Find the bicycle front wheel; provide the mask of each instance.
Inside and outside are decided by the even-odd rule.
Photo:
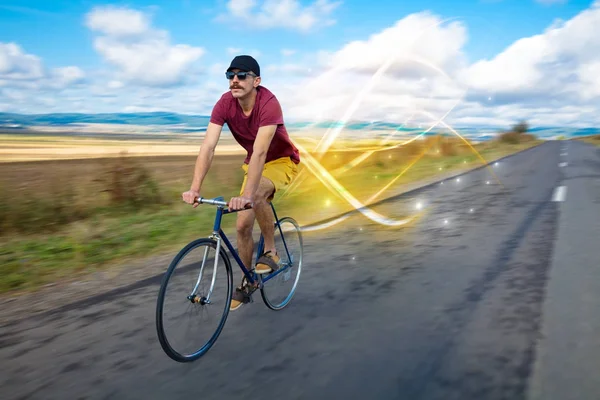
[[[156,310],[156,325],[159,342],[167,355],[174,360],[180,362],[194,361],[206,353],[215,343],[223,328],[228,315],[231,301],[233,281],[230,261],[225,251],[221,247],[217,258],[217,242],[213,239],[203,238],[192,242],[182,249],[173,260],[164,277],[159,291]]]
[[[262,275],[263,285],[261,292],[262,298],[267,307],[273,310],[280,310],[288,305],[295,293],[301,272],[303,259],[303,241],[300,227],[296,221],[290,217],[285,217],[279,220],[279,227],[275,226],[275,244],[276,250],[280,258],[280,266],[279,270],[268,275]]]

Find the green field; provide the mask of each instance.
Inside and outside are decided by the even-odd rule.
[[[0,189],[3,195],[0,201],[0,293],[29,291],[58,280],[72,280],[94,271],[110,269],[115,264],[140,257],[176,251],[189,241],[210,234],[215,208],[203,205],[195,209],[181,201],[181,193],[189,188],[196,156],[173,156],[92,158],[3,163],[0,174]],[[374,153],[353,169],[342,171],[350,162],[365,152],[360,149],[348,149],[350,143],[340,144],[324,155],[320,162],[357,199],[364,202],[402,172],[407,171],[375,200],[380,200],[402,191],[408,184],[434,178],[450,172],[481,166],[482,161],[471,148],[456,138],[430,137],[425,140]],[[346,202],[326,187],[306,168],[302,165],[298,188],[275,198],[279,215],[292,215],[302,224],[309,224],[353,209]],[[243,173],[240,167],[244,154],[216,155],[202,192],[203,197],[223,196],[227,199],[238,194]],[[491,142],[474,145],[478,152],[489,161],[538,144],[537,139],[514,144]],[[224,228],[233,234],[235,217],[224,218]],[[355,147],[369,147],[374,143],[351,143]]]

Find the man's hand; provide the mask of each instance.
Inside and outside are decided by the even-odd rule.
[[[233,197],[228,204],[229,206],[229,210],[231,211],[244,209],[247,205],[252,205],[253,201],[251,198],[244,196],[241,196],[237,197]]]
[[[200,204],[194,201],[200,197],[199,192],[200,191],[190,190],[188,191],[183,193],[182,196],[183,201],[189,204],[193,204],[193,208],[195,208]]]

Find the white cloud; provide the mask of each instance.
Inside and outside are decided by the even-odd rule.
[[[480,60],[465,70],[463,78],[475,95],[486,96],[491,93],[497,99],[504,102],[541,103],[561,99],[565,102],[585,102],[600,97],[600,82],[597,78],[600,68],[600,37],[597,33],[597,27],[600,23],[600,2],[595,2],[591,8],[580,13],[570,20],[554,24],[541,34],[521,39],[517,41],[491,60]]]
[[[468,65],[463,50],[467,35],[465,26],[460,23],[442,23],[441,18],[426,12],[407,16],[394,25],[364,40],[349,43],[337,51],[313,55],[298,63],[268,66],[267,71],[274,72],[272,79],[262,82],[274,91],[283,103],[287,119],[388,119],[392,116],[401,121],[416,114],[412,121],[425,123],[432,120],[422,115],[423,110],[439,118],[458,102],[447,118],[446,122],[508,125],[525,118],[535,125],[567,125],[580,126],[600,124],[600,38],[596,28],[600,23],[600,1],[596,1],[591,7],[567,21],[556,21],[543,33],[518,40],[491,60],[480,60]],[[301,72],[311,66],[313,71],[303,78]]]
[[[209,113],[212,107],[220,95],[227,90],[227,83],[223,76],[223,82],[222,86],[205,84],[192,86],[161,88],[150,87],[128,86],[109,88],[107,83],[96,83],[60,91],[45,91],[8,88],[0,87],[0,104],[4,104],[3,110],[9,112],[34,113],[61,112],[85,112],[84,110],[95,113],[133,111],[165,111],[182,113],[203,114]]]
[[[421,59],[444,69],[453,68],[461,61],[462,56],[461,49],[466,40],[466,30],[464,26],[457,22],[445,26],[439,17],[424,12],[410,15],[399,21],[393,26],[373,35],[367,40],[350,42],[329,58],[328,63],[330,67],[342,66],[347,69],[364,72],[370,74],[374,73],[381,65],[388,61],[394,61],[390,67],[392,72],[396,71],[401,75],[414,68],[415,60]]]
[[[429,121],[430,118],[414,110],[430,112],[439,117],[464,96],[465,88],[456,79],[458,73],[465,65],[462,47],[466,39],[466,28],[460,23],[445,24],[442,19],[429,13],[425,12],[407,16],[391,27],[371,36],[365,40],[350,42],[336,52],[306,56],[303,62],[270,67],[270,69],[289,73],[274,74],[273,83],[264,82],[282,93],[284,108],[291,119],[338,119],[385,120],[394,114],[396,120],[404,120],[412,115],[414,121]],[[301,76],[303,72],[311,76],[291,84],[290,79]],[[295,89],[301,87],[301,92]]]
[[[307,6],[303,7],[298,0],[265,0],[261,2],[254,0],[229,0],[226,6],[229,13],[219,15],[216,20],[226,23],[230,23],[235,21],[243,23],[245,26],[260,29],[282,28],[306,32],[321,26],[328,26],[334,24],[335,20],[330,17],[331,13],[341,4],[341,1],[333,2],[329,0],[317,0]]]
[[[24,53],[20,46],[14,43],[4,43],[0,42],[0,79],[13,80],[33,80],[43,78],[45,74],[42,62],[40,58],[34,55]]]
[[[94,8],[86,17],[86,24],[91,30],[100,32],[106,35],[114,37],[140,36],[145,34],[151,30],[149,16],[141,12],[125,8],[121,8],[110,6]]]
[[[17,43],[4,43],[0,42],[0,86],[11,87],[17,89],[34,90],[57,89],[64,89],[74,84],[84,82],[85,74],[83,70],[75,66],[71,66],[55,68],[49,71],[45,68],[40,57],[32,54],[27,54]]]
[[[3,89],[0,93],[2,94],[4,98],[9,100],[12,101],[20,102],[26,99],[28,97],[27,96],[23,91],[14,89],[6,88],[8,89]]]
[[[263,84],[274,92],[282,103],[286,121],[305,119],[311,120],[354,119],[421,123],[425,126],[452,109],[446,121],[453,125],[492,125],[507,127],[523,118],[533,125],[558,125],[587,126],[600,124],[600,36],[596,33],[600,20],[600,1],[568,21],[556,21],[540,34],[518,40],[494,57],[468,64],[464,52],[468,28],[460,22],[446,22],[440,17],[427,12],[409,15],[393,25],[359,41],[350,42],[335,51],[296,54],[288,49],[279,50],[285,62],[263,65]],[[207,65],[202,68],[210,77],[177,87],[168,85],[182,81],[203,49],[170,45],[168,33],[152,28],[148,15],[129,10],[118,16],[134,15],[132,27],[126,27],[119,21],[108,27],[110,19],[87,18],[99,35],[94,45],[109,63],[117,67],[116,73],[97,72],[87,77],[78,67],[63,67],[46,71],[39,57],[29,54],[17,45],[0,43],[0,110],[30,112],[89,110],[100,112],[155,110],[207,114],[228,85],[223,74],[228,62]],[[247,15],[259,15],[266,2],[247,1],[239,4]],[[258,57],[259,51],[231,47],[231,54],[251,54]]]
[[[80,68],[75,66],[65,67],[55,68],[52,72],[52,86],[60,88],[65,87],[76,83],[80,83],[84,81],[85,75],[84,71]]]
[[[204,79],[182,86],[155,86],[131,85],[130,81],[122,79],[122,75],[109,72],[104,69],[91,70],[87,76],[79,67],[62,67],[45,70],[39,57],[29,55],[18,47],[10,46],[11,52],[19,57],[3,58],[3,69],[0,75],[0,110],[8,112],[31,113],[66,112],[118,112],[126,110],[160,110],[185,113],[202,114],[209,113],[212,106],[221,94],[227,90],[227,82],[223,73],[225,66],[221,64],[215,66],[212,72],[209,67],[204,71],[216,79]],[[28,76],[30,80],[20,79],[10,79],[18,69],[21,75]],[[33,68],[25,62],[35,62]],[[36,69],[42,71],[37,74]]]
[[[123,82],[117,80],[113,80],[108,83],[108,88],[113,89],[119,89],[123,87],[124,86]]]
[[[96,7],[86,17],[87,26],[93,31],[102,34],[94,39],[94,47],[104,58],[107,62],[117,68],[117,80],[152,86],[165,86],[174,85],[184,82],[194,63],[206,52],[203,48],[182,44],[171,44],[168,32],[152,28],[150,24],[150,17],[142,12],[125,8],[105,7]]]

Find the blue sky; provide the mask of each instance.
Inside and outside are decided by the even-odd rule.
[[[420,26],[434,37],[417,44],[419,53],[438,46],[441,52],[454,45],[441,43],[446,36],[456,38],[457,50],[442,58],[432,55],[453,78],[471,88],[461,105],[465,117],[476,104],[489,109],[490,119],[503,119],[498,108],[492,113],[491,104],[481,105],[487,99],[499,108],[507,105],[501,103],[514,98],[515,107],[522,103],[519,99],[533,99],[536,90],[522,91],[518,84],[511,93],[503,93],[503,85],[485,87],[484,78],[466,84],[464,78],[490,72],[493,66],[477,63],[496,58],[520,40],[543,35],[557,20],[568,21],[579,18],[591,24],[596,16],[580,17],[595,12],[594,1],[554,0],[369,1],[357,0],[287,0],[279,2],[271,0],[169,0],[113,2],[92,1],[38,0],[0,1],[0,45],[4,44],[5,67],[1,67],[4,53],[0,52],[0,111],[33,112],[75,111],[79,108],[88,112],[161,109],[180,93],[180,98],[175,103],[183,105],[181,112],[206,113],[217,96],[227,88],[222,73],[224,66],[236,52],[256,54],[263,69],[263,84],[280,90],[282,102],[293,104],[294,94],[288,87],[293,84],[309,87],[317,80],[313,72],[325,73],[338,60],[348,61],[349,72],[363,71],[370,66],[358,66],[342,57],[360,58],[360,54],[350,54],[349,43],[360,42],[370,49],[378,46],[372,35],[386,36],[388,46],[401,48],[411,37],[409,26]],[[124,33],[123,29],[134,26],[127,18],[142,20],[138,30]],[[154,53],[139,57],[144,66],[134,66],[137,50]],[[165,71],[151,72],[170,53],[172,62],[159,66]],[[28,55],[38,59],[35,68],[26,66]],[[179,45],[188,46],[180,55],[169,50]],[[552,59],[560,59],[568,49],[558,49]],[[532,66],[516,64],[508,69],[519,71]],[[585,96],[590,105],[597,97],[594,91]],[[279,17],[268,17],[278,2]],[[579,35],[565,28],[561,36]],[[428,17],[435,18],[436,26],[427,25]],[[383,54],[362,52],[373,59]],[[120,14],[105,14],[111,10],[126,10]],[[158,50],[152,52],[153,41],[159,41]],[[532,60],[532,64],[538,68],[541,60]],[[591,59],[590,68],[595,71],[595,61]],[[447,92],[429,97],[446,97]],[[535,104],[545,110],[549,105]],[[347,99],[351,104],[355,91]],[[559,46],[567,47],[563,38]],[[189,106],[198,100],[197,108]],[[520,78],[516,77],[509,82],[518,82]]]
[[[103,61],[92,47],[93,37],[84,23],[84,16],[95,6],[108,4],[150,11],[153,15],[153,26],[168,30],[174,42],[206,47],[208,54],[206,59],[209,63],[229,60],[226,48],[252,47],[258,49],[265,58],[276,62],[283,47],[301,51],[334,50],[353,40],[360,40],[381,29],[391,25],[397,20],[411,13],[429,10],[446,18],[456,18],[465,22],[469,27],[469,40],[465,48],[469,56],[474,59],[491,57],[519,38],[533,35],[540,32],[558,18],[569,19],[590,5],[591,1],[570,1],[547,4],[533,0],[460,0],[414,1],[380,0],[376,2],[361,0],[345,0],[333,12],[337,24],[322,28],[310,34],[302,34],[296,31],[278,30],[275,35],[272,30],[237,30],[232,23],[222,23],[214,20],[218,12],[226,12],[225,0],[170,0],[111,2],[96,1],[38,0],[0,1],[0,41],[18,43],[28,52],[41,56],[50,68],[73,64],[92,69]],[[302,1],[304,5],[312,2]]]

